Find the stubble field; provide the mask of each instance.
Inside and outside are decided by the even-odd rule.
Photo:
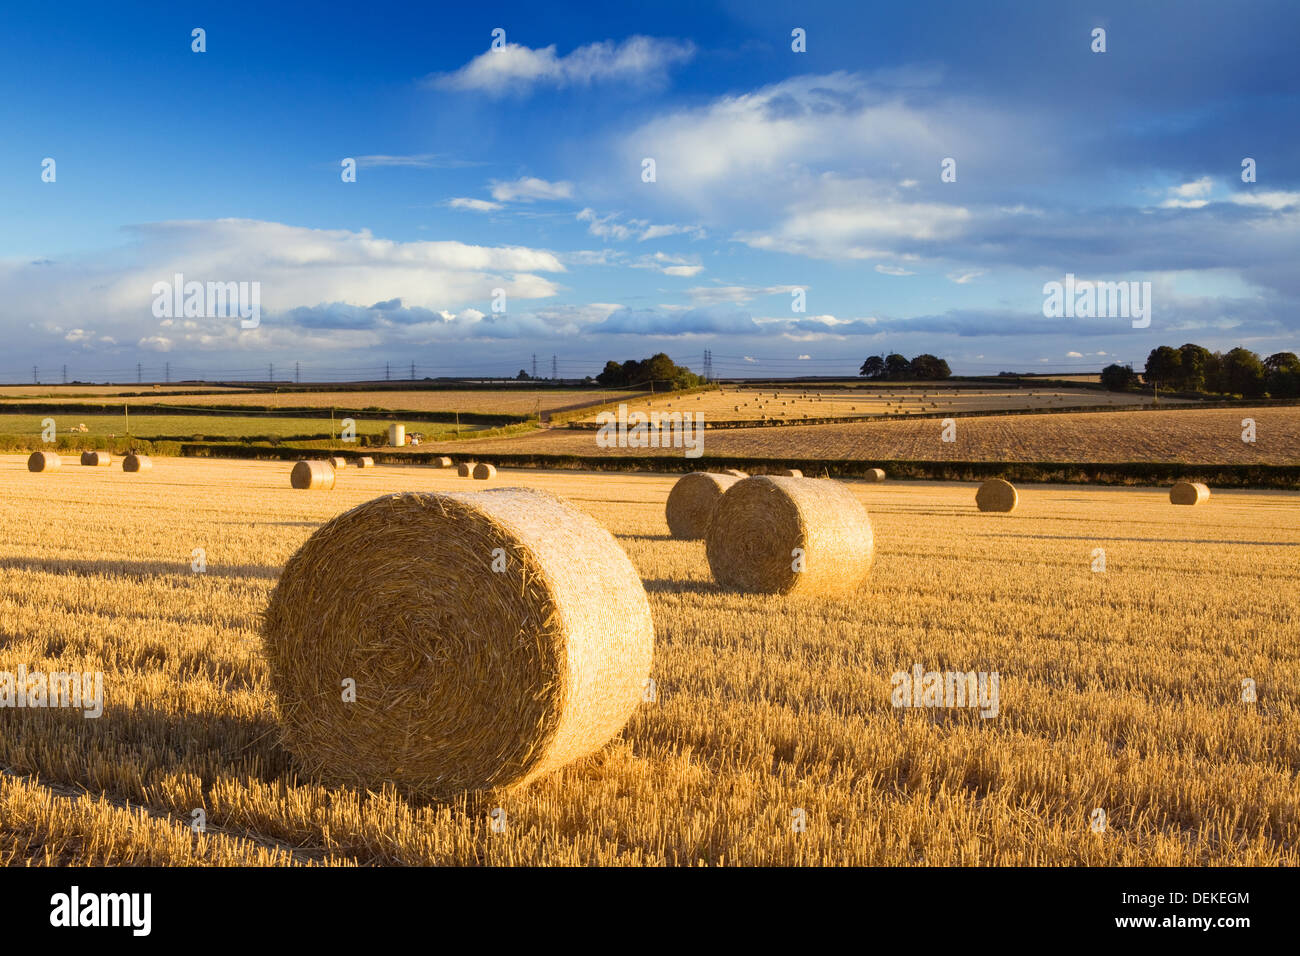
[[[291,491],[285,464],[159,459],[152,474],[75,467],[29,475],[20,455],[0,457],[0,671],[103,671],[105,708],[98,720],[65,710],[0,709],[0,862],[108,864],[1299,864],[1300,590],[1300,494],[1218,491],[1205,507],[1173,508],[1163,490],[1031,486],[1012,516],[976,513],[973,486],[935,483],[853,484],[875,527],[878,559],[868,582],[852,600],[798,601],[727,594],[712,585],[701,543],[667,539],[662,508],[672,477],[504,471],[490,484],[408,466],[342,472],[334,492]],[[259,616],[284,562],[323,520],[386,491],[481,489],[488,485],[541,487],[566,496],[611,529],[644,578],[655,619],[657,701],[644,703],[621,735],[602,752],[524,790],[421,805],[393,795],[326,788],[298,778],[280,742],[258,638]],[[987,719],[967,710],[897,710],[890,704],[891,674],[912,669],[998,672],[999,715]],[[492,832],[490,812],[505,810],[506,832]],[[1242,702],[1244,678],[1256,681],[1257,702]],[[368,581],[338,581],[365,601]],[[1103,834],[1088,829],[1097,807],[1107,815]],[[207,572],[192,572],[195,548],[204,548]],[[1096,547],[1106,550],[1106,572],[1093,572]],[[191,831],[195,809],[205,813],[206,833]],[[805,832],[791,829],[794,810],[804,810]]]

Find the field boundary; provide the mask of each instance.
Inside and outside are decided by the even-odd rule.
[[[994,476],[1027,483],[1049,483],[1157,486],[1179,480],[1203,481],[1215,487],[1300,490],[1300,465],[1260,464],[1201,464],[1170,462],[1041,462],[862,460],[785,458],[705,457],[690,459],[679,456],[598,456],[468,452],[464,460],[482,461],[502,467],[572,470],[677,473],[733,468],[756,474],[798,468],[806,475],[839,478],[865,477],[870,468],[883,468],[890,479],[913,480],[980,481]],[[181,456],[285,461],[322,456],[322,449],[181,443]],[[447,452],[389,452],[377,449],[335,451],[331,453],[352,459],[363,454],[382,464],[430,465]]]

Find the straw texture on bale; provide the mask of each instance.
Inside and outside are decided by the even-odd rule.
[[[142,472],[152,470],[153,465],[150,457],[133,453],[123,457],[123,468],[124,472]]]
[[[798,469],[787,469],[780,472],[780,475],[786,477],[803,477],[802,471]]]
[[[869,482],[884,482],[886,475],[884,470],[879,468],[873,468],[867,470],[864,476],[865,480]]]
[[[50,471],[60,468],[62,463],[60,456],[54,452],[38,451],[32,453],[28,460],[28,466],[29,472],[39,472]]]
[[[1018,493],[1012,484],[1002,479],[995,478],[984,482],[977,492],[976,501],[978,509],[983,512],[1012,512],[1018,504]]]
[[[1210,489],[1205,483],[1180,481],[1175,483],[1170,492],[1170,502],[1177,505],[1195,505],[1205,502],[1210,496]]]
[[[369,788],[391,781],[401,791],[442,799],[466,790],[519,786],[603,747],[624,725],[641,701],[653,654],[653,622],[639,574],[609,532],[566,501],[540,490],[510,488],[457,494],[402,493],[377,498],[335,518],[315,532],[288,562],[267,607],[263,631],[271,684],[279,709],[285,746],[306,772],[332,782]],[[355,679],[356,701],[343,702],[340,689],[345,678]],[[366,582],[365,591],[339,586],[340,581]]]
[[[356,462],[356,467],[364,469],[374,467],[375,463],[373,457],[360,457]]]
[[[472,475],[474,479],[483,480],[489,479],[495,477],[497,473],[497,469],[493,465],[484,463],[477,463],[474,468]]]
[[[462,462],[457,467],[457,472],[459,477],[471,477],[474,466],[473,463],[468,463]]]
[[[330,459],[330,463],[336,471],[346,468],[347,463],[347,459],[335,456]]]
[[[82,466],[106,467],[112,465],[112,458],[110,453],[101,451],[83,451],[80,457],[80,462]]]
[[[437,467],[442,468],[447,468],[451,467],[453,463],[450,457],[441,456],[443,457],[438,457],[433,460],[433,464]]]
[[[335,472],[333,467],[328,461],[308,460],[300,460],[294,466],[291,472],[291,484],[293,488],[307,490],[328,490],[333,488],[335,484]]]
[[[733,476],[703,472],[693,472],[684,476],[675,483],[669,494],[665,509],[666,517],[671,535],[675,538],[687,540],[703,539],[707,531],[715,509],[724,492],[739,480]]]
[[[749,593],[800,594],[814,596],[846,595],[855,591],[867,577],[874,559],[873,529],[866,511],[848,487],[837,482],[812,478],[756,476],[734,483],[721,498],[706,534],[706,555],[715,580],[722,586]],[[796,570],[799,559],[795,549],[802,551],[802,570]]]

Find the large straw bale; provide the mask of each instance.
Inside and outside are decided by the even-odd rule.
[[[151,459],[149,456],[132,453],[123,458],[123,471],[133,473],[143,472],[152,470],[153,466]]]
[[[1011,483],[1003,479],[995,478],[984,482],[977,492],[976,501],[978,509],[983,512],[1011,512],[1018,506],[1018,492]]]
[[[47,451],[37,451],[32,453],[28,460],[28,472],[43,472],[52,471],[60,468],[62,463],[60,456],[56,453]]]
[[[287,563],[265,613],[264,641],[286,747],[306,772],[337,784],[377,789],[386,781],[415,795],[444,798],[469,789],[514,788],[601,748],[622,728],[642,699],[653,655],[653,622],[639,574],[609,532],[584,513],[556,496],[534,489],[508,488],[457,494],[401,493],[374,499],[337,517],[317,530]],[[348,681],[355,685],[355,701],[344,700]]]
[[[457,467],[457,473],[459,477],[471,477],[476,463],[462,462]]]
[[[866,471],[863,478],[868,482],[876,483],[885,481],[886,475],[884,470],[880,468],[871,468]]]
[[[1206,501],[1210,496],[1210,489],[1206,484],[1197,482],[1178,481],[1172,487],[1170,493],[1170,502],[1177,505],[1197,505]]]
[[[674,538],[692,540],[703,539],[714,511],[723,493],[739,479],[733,476],[703,472],[693,472],[684,476],[676,482],[670,492],[665,507],[666,517],[670,532]]]
[[[874,558],[873,532],[867,512],[848,487],[835,481],[810,478],[757,476],[735,482],[721,498],[706,533],[706,554],[715,580],[725,587],[751,593],[805,594],[813,597],[852,594],[868,575]]]
[[[81,466],[106,467],[111,466],[112,462],[112,457],[109,452],[101,451],[83,451],[80,457]]]
[[[335,484],[335,470],[330,462],[317,460],[300,460],[294,466],[291,472],[291,486],[296,489],[307,490],[328,490],[333,488]]]
[[[483,463],[479,463],[474,466],[472,476],[474,479],[485,480],[496,477],[497,471],[494,465]]]

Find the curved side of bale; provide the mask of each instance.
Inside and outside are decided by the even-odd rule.
[[[985,481],[977,491],[976,502],[978,509],[982,512],[1011,512],[1018,506],[1018,492],[1011,483],[1003,479],[996,478]]]
[[[356,467],[361,469],[372,468],[375,466],[374,460],[372,457],[364,456],[356,459]]]
[[[329,462],[336,471],[343,469],[347,466],[347,459],[342,457],[335,456],[330,458]]]
[[[123,471],[132,473],[148,471],[152,470],[153,465],[150,457],[133,453],[123,457]]]
[[[1210,496],[1210,489],[1205,483],[1180,481],[1174,484],[1170,492],[1170,502],[1176,505],[1196,505],[1207,501]]]
[[[82,466],[103,467],[111,466],[112,462],[112,457],[110,453],[102,451],[83,451],[80,457],[80,463]]]
[[[335,484],[335,474],[334,469],[330,462],[315,460],[300,460],[294,466],[291,472],[291,486],[296,489],[307,490],[328,490],[333,488]]]
[[[493,787],[517,787],[601,748],[619,732],[641,701],[653,654],[653,624],[645,591],[636,570],[611,535],[587,515],[552,494],[530,489],[511,488],[458,494],[404,493],[376,498],[328,522],[287,563],[264,614],[264,642],[286,746],[303,769],[333,782],[368,787],[391,781],[401,790],[436,797]],[[356,679],[357,699],[345,704],[338,689],[346,676]],[[339,580],[367,581],[366,593],[338,586]]]
[[[866,578],[874,560],[874,540],[868,513],[847,486],[834,481],[809,478],[758,476],[736,482],[721,498],[706,536],[706,554],[715,580],[722,586],[749,593],[806,594],[814,597],[852,594]]]
[[[496,477],[497,473],[496,467],[490,464],[482,463],[477,463],[473,469],[472,478],[480,480],[485,480]]]
[[[885,471],[880,468],[873,468],[867,470],[864,476],[865,481],[876,483],[885,481],[886,476]]]
[[[62,462],[60,457],[57,453],[45,451],[32,452],[27,464],[29,472],[45,472],[60,469]]]
[[[461,462],[457,467],[457,473],[459,477],[471,477],[475,465],[472,463]]]
[[[724,492],[740,479],[733,476],[703,472],[692,472],[684,476],[675,483],[667,499],[665,513],[671,536],[686,540],[696,540],[704,538],[715,509]]]

